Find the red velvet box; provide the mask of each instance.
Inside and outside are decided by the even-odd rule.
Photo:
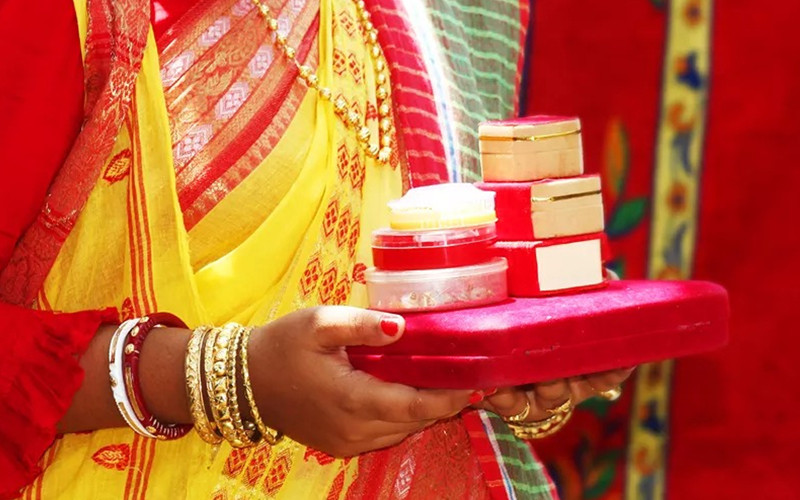
[[[532,241],[497,241],[493,247],[495,255],[505,257],[508,262],[508,279],[509,295],[515,297],[538,297],[563,293],[570,293],[604,287],[606,283],[603,266],[607,252],[607,239],[604,233]]]
[[[480,182],[475,184],[478,188],[495,193],[495,208],[498,219],[496,224],[498,239],[510,241],[528,241],[600,232],[604,230],[604,220],[600,179],[599,175],[587,175],[574,177],[527,182]]]
[[[724,346],[728,337],[729,306],[726,289],[712,283],[695,281],[623,281],[611,281],[607,288],[584,293],[540,298],[518,298],[494,305],[457,311],[407,314],[405,332],[397,342],[383,347],[356,346],[347,349],[352,366],[385,380],[418,387],[480,389],[520,385],[585,374],[699,353]]]

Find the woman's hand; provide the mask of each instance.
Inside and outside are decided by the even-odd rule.
[[[302,443],[335,456],[350,456],[399,443],[406,437],[442,419],[456,415],[482,395],[468,390],[419,390],[402,385],[383,382],[350,366],[345,350],[345,346],[358,345],[382,346],[393,343],[403,335],[404,321],[400,316],[348,307],[326,306],[297,311],[254,331],[249,346],[249,366],[257,405],[265,423]]]
[[[554,410],[570,399],[574,406],[589,398],[596,396],[603,392],[615,389],[629,377],[635,368],[615,370],[579,377],[558,380],[514,388],[505,388],[499,390],[477,406],[486,409],[504,417],[514,416],[522,412],[526,405],[526,399],[530,405],[530,412],[525,421],[531,422],[540,421],[548,418],[551,414],[546,410]]]

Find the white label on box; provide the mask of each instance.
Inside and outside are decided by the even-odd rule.
[[[541,291],[553,291],[598,284],[603,281],[601,247],[599,239],[590,240],[536,248],[539,285]]]

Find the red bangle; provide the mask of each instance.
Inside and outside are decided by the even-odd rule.
[[[146,407],[141,388],[139,373],[139,359],[142,345],[152,329],[157,326],[187,328],[186,324],[174,315],[167,313],[157,313],[139,319],[139,324],[132,329],[129,335],[123,351],[123,382],[133,409],[134,416],[146,430],[153,434],[159,439],[166,440],[177,439],[187,434],[192,428],[192,424],[165,424],[159,421]]]

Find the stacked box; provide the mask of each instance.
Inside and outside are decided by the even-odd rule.
[[[510,296],[534,297],[600,288],[606,285],[603,266],[607,253],[600,176],[584,175],[580,120],[573,117],[535,116],[516,120],[487,122],[480,125],[480,142],[484,181],[476,184],[480,189],[495,193],[495,207],[498,220],[496,225],[498,241],[494,246],[495,255],[506,258],[509,264],[508,286]]]
[[[583,171],[583,161],[580,120],[574,117],[546,116],[541,115],[512,120],[483,122],[479,127],[480,151],[484,182],[506,182],[527,181],[580,175]]]

